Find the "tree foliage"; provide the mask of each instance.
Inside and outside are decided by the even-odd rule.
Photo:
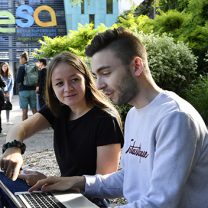
[[[146,15],[151,18],[154,18],[155,7],[154,2],[155,4],[155,0],[144,0],[140,6],[138,6],[135,10],[136,17],[137,16],[142,15]]]
[[[174,91],[182,95],[183,89],[187,88],[190,83],[195,79],[196,73],[196,58],[193,54],[188,46],[182,42],[175,43],[174,39],[164,34],[161,36],[153,34],[145,34],[140,32],[136,34],[142,41],[145,45],[147,49],[150,69],[152,73],[155,80],[159,86],[165,89]]]
[[[204,60],[206,51],[208,50],[208,0],[202,0],[198,1],[194,0],[155,0],[154,6],[157,14],[153,20],[147,15],[136,16],[137,12],[131,11],[131,16],[130,14],[126,14],[125,18],[119,20],[118,24],[129,27],[126,21],[133,22],[130,28],[134,27],[135,29],[140,30],[146,33],[155,32],[153,33],[160,34],[167,33],[174,37],[175,41],[183,41],[188,44],[198,58],[198,68],[197,70],[199,74],[203,74],[208,72],[207,65]],[[141,4],[137,9],[138,11],[142,6]]]
[[[181,12],[182,11],[186,10],[188,6],[189,2],[189,0],[159,0],[158,2],[158,6],[160,9],[161,10],[164,12],[166,12],[170,10],[177,10]]]
[[[185,91],[184,95],[185,99],[191,103],[198,111],[200,113],[206,124],[208,124],[208,77],[206,74],[205,76],[201,76],[192,83]]]
[[[88,45],[96,33],[99,32],[106,30],[106,26],[102,24],[96,29],[94,29],[94,25],[93,24],[89,24],[83,25],[80,24],[77,31],[71,30],[68,35],[62,37],[58,37],[52,38],[46,36],[42,39],[44,40],[39,40],[39,41],[41,45],[40,49],[36,50],[33,55],[38,58],[40,57],[44,57],[49,58],[63,51],[69,51],[78,55],[84,57],[84,53],[86,45]]]

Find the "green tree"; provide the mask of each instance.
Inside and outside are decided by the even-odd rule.
[[[204,26],[207,23],[208,19],[208,1],[206,0],[202,0],[198,1],[194,0],[189,0],[188,12],[192,13],[193,15],[193,22],[198,25]]]
[[[144,0],[135,10],[135,15],[137,16],[142,15],[146,15],[151,18],[154,18],[155,14],[155,4],[154,6],[155,0]]]
[[[33,54],[34,56],[38,58],[43,57],[47,57],[49,58],[63,51],[69,51],[78,55],[84,57],[84,53],[86,45],[88,45],[96,33],[99,32],[106,30],[106,26],[102,24],[97,28],[95,30],[93,24],[89,24],[83,25],[80,24],[77,31],[71,30],[68,35],[61,37],[57,36],[59,37],[51,38],[46,36],[43,38],[44,39],[39,41],[41,45],[40,49],[36,50]]]
[[[166,12],[169,10],[176,10],[181,11],[186,10],[186,9],[188,6],[189,0],[159,0],[158,3],[159,8],[163,11]]]
[[[183,41],[189,45],[193,51],[196,56],[198,56],[198,68],[197,70],[199,74],[203,74],[208,72],[207,68],[207,64],[204,60],[206,51],[207,51],[208,41],[208,0],[202,0],[198,1],[194,0],[180,0],[176,1],[158,0],[156,7],[158,4],[160,9],[156,10],[161,12],[156,15],[155,19],[151,20],[146,19],[146,24],[138,24],[137,29],[144,31],[146,34],[152,31],[158,34],[168,33],[177,41]],[[143,21],[144,17],[140,18],[136,17],[136,22]],[[168,10],[171,8],[176,8],[173,10]],[[184,12],[180,12],[181,9]]]

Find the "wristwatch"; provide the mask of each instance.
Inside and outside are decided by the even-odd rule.
[[[21,154],[25,154],[24,153],[26,149],[26,145],[22,142],[15,140],[14,141],[8,142],[3,145],[2,149],[2,153],[3,153],[9,148],[16,147],[20,149],[21,150]]]

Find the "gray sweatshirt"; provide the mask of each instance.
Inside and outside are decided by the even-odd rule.
[[[157,96],[153,101],[146,106],[140,109],[132,108],[128,113],[125,124],[125,142],[122,155],[122,170],[114,173],[103,176],[99,175],[93,176],[86,176],[85,194],[89,195],[112,198],[123,196],[127,199],[129,204],[117,207],[129,208],[208,208],[208,134],[206,126],[198,112],[187,102],[172,92],[164,91]]]

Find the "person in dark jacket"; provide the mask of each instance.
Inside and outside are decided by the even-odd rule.
[[[45,86],[46,74],[46,70],[47,60],[43,58],[42,58],[38,60],[38,69],[39,67],[38,76],[38,83],[36,87],[37,99],[37,110],[39,110],[44,106],[45,106],[44,94]]]
[[[1,75],[0,76],[0,92],[1,90],[0,95],[0,137],[5,136],[6,136],[6,133],[2,132],[2,128],[1,115],[1,110],[4,103],[4,93],[3,89],[6,85]]]

